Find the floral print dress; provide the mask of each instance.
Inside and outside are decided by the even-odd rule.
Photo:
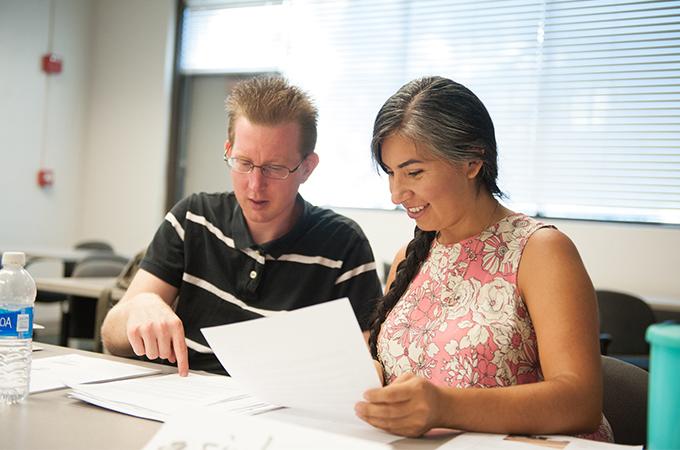
[[[386,381],[391,382],[401,374],[409,372],[427,379],[436,384],[460,388],[475,387],[497,387],[536,382],[543,379],[540,366],[535,331],[525,303],[518,293],[517,274],[523,250],[530,236],[538,229],[550,226],[518,213],[505,217],[476,236],[451,245],[444,245],[434,240],[428,256],[405,293],[385,319],[378,340],[378,356],[384,368]],[[611,429],[604,416],[599,429],[594,433],[582,437],[613,442]]]

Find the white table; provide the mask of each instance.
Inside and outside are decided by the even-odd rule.
[[[125,292],[124,290],[115,287],[116,277],[103,277],[99,278],[95,277],[66,277],[44,278],[39,277],[35,280],[38,291],[75,296],[82,298],[90,299],[97,303],[95,317],[95,344],[99,349],[99,326],[109,308],[109,300],[116,301],[121,299]],[[69,336],[70,319],[68,312],[63,310],[61,315],[60,334],[59,343],[64,346],[68,344]],[[69,302],[68,308],[72,307]]]
[[[89,277],[78,278],[68,277],[62,277],[46,278],[40,277],[35,280],[37,289],[41,291],[92,298],[97,299],[101,295],[104,290],[114,288],[116,277],[89,278]],[[118,289],[113,289],[122,297],[123,290]]]
[[[663,311],[680,312],[680,300],[676,299],[667,298],[654,296],[644,296],[643,299],[653,310],[658,311]]]
[[[134,417],[68,398],[69,388],[53,391],[31,394],[24,402],[6,407],[0,408],[0,448],[10,450],[62,450],[86,450],[95,449],[100,450],[141,449],[153,436],[162,424],[158,422]],[[76,353],[150,367],[160,368],[163,373],[174,373],[176,369],[171,367],[50,345],[41,343],[45,350],[32,353],[34,358]],[[448,440],[451,436],[436,436],[418,439],[400,439],[390,445],[395,449],[427,450],[436,448]]]

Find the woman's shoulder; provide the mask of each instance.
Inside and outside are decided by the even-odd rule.
[[[563,268],[573,263],[582,264],[580,256],[574,243],[566,234],[554,227],[540,227],[533,232],[528,238],[523,253],[520,266],[520,271],[532,273],[544,273],[545,270],[550,270],[556,268]]]

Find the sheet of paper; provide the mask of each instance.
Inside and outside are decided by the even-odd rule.
[[[321,417],[315,413],[294,408],[282,408],[276,410],[264,413],[261,417],[279,422],[296,425],[325,432],[350,436],[364,440],[386,444],[402,439],[400,436],[394,435],[373,427],[368,427],[365,423],[347,422]]]
[[[392,448],[386,445],[299,426],[270,420],[265,416],[247,417],[224,414],[216,414],[211,410],[193,410],[170,418],[142,450],[161,450],[176,449],[189,450],[222,449],[257,450],[309,449],[348,450],[386,450]]]
[[[31,366],[30,393],[35,393],[49,390],[65,388],[69,385],[143,376],[158,373],[159,369],[153,369],[131,364],[75,354],[33,359]]]
[[[159,421],[165,421],[172,415],[188,409],[208,405],[217,412],[229,412],[235,414],[257,414],[277,408],[253,397],[244,391],[229,377],[216,375],[204,375],[191,373],[186,377],[181,377],[177,374],[139,378],[105,383],[77,385],[72,387],[71,397],[123,413]]]
[[[437,448],[437,450],[472,450],[485,449],[532,450],[551,449],[558,450],[562,449],[571,450],[607,450],[642,449],[642,446],[631,446],[614,444],[582,439],[571,436],[554,435],[540,436],[516,436],[501,434],[469,433],[463,433]]]
[[[345,298],[255,320],[202,329],[204,336],[227,372],[249,392],[269,403],[311,411],[341,420],[364,423],[354,414],[354,406],[368,388],[380,387],[379,377],[348,299]]]

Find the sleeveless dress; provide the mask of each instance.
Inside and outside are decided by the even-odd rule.
[[[543,379],[541,371],[535,331],[525,303],[518,292],[517,273],[523,250],[530,236],[540,228],[551,227],[523,214],[517,213],[507,216],[475,236],[454,244],[444,245],[434,240],[428,256],[404,294],[385,319],[378,338],[378,357],[384,367],[386,382],[390,383],[401,374],[409,372],[427,379],[435,384],[460,388],[475,387],[489,388],[537,382]],[[604,416],[597,431],[578,437],[613,442],[611,429]]]

